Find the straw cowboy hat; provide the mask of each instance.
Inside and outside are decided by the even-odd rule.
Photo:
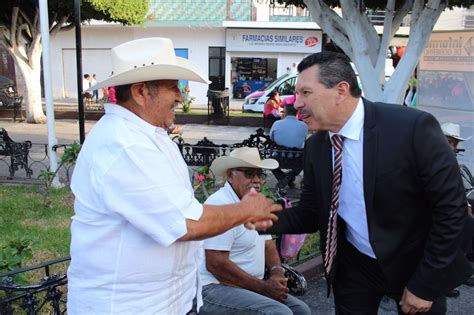
[[[234,149],[228,156],[223,156],[215,159],[211,165],[211,169],[214,174],[220,176],[225,176],[227,169],[241,167],[253,168],[272,169],[276,169],[279,165],[277,161],[273,159],[261,159],[258,149],[254,147],[243,147]]]
[[[112,76],[98,83],[87,90],[85,92],[99,89],[104,87],[124,85],[139,82],[143,82],[155,80],[188,80],[208,84],[210,83],[203,75],[198,67],[188,60],[175,55],[173,44],[171,40],[166,38],[153,37],[155,38],[146,38],[129,41],[115,47],[111,49]]]
[[[450,123],[445,123],[441,125],[442,130],[445,136],[448,136],[453,138],[459,141],[463,141],[471,139],[471,137],[466,138],[462,138],[460,135],[460,127],[458,124]]]

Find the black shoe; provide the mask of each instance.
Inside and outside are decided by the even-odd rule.
[[[454,289],[450,291],[445,294],[447,296],[445,297],[455,298],[459,297],[460,293],[460,291],[458,289]]]
[[[474,276],[472,276],[464,282],[465,285],[470,286],[472,286],[470,287],[474,286]]]

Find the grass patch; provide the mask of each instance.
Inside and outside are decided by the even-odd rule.
[[[23,266],[35,265],[50,260],[69,255],[70,233],[70,218],[73,214],[73,195],[69,188],[57,189],[53,189],[50,193],[51,204],[48,208],[43,205],[43,195],[38,187],[23,187],[0,185],[0,231],[0,244],[4,244],[14,236],[16,232],[29,236],[34,241],[33,248],[33,259],[23,262]]]

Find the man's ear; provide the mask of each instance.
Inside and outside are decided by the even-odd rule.
[[[227,169],[226,173],[227,177],[227,181],[229,181],[229,183],[232,183],[233,177],[233,170],[231,169]]]
[[[141,82],[139,83],[135,83],[131,85],[130,89],[131,97],[135,104],[139,105],[140,106],[145,106],[145,96],[147,92],[148,94],[148,90],[145,83]]]
[[[336,86],[337,95],[337,99],[341,101],[346,99],[350,94],[350,87],[349,83],[345,81],[340,81]]]

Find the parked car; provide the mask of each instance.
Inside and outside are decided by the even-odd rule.
[[[246,97],[242,106],[242,112],[264,112],[264,106],[268,98],[268,96],[273,89],[278,88],[279,92],[279,96],[281,100],[282,100],[291,96],[295,94],[295,86],[298,73],[286,73],[274,81],[262,90],[257,91],[250,94]],[[391,59],[386,61],[385,72],[385,80],[387,81],[394,72],[394,68]],[[358,82],[360,87],[362,88],[357,69],[356,69],[354,63],[350,63],[356,73]]]
[[[282,100],[295,94],[295,87],[297,75],[296,73],[287,74],[289,73],[283,75],[271,83],[266,87],[262,90],[257,91],[250,94],[246,97],[242,106],[242,112],[264,112],[264,106],[269,96],[270,92],[276,88],[278,88],[279,94],[280,99]]]

